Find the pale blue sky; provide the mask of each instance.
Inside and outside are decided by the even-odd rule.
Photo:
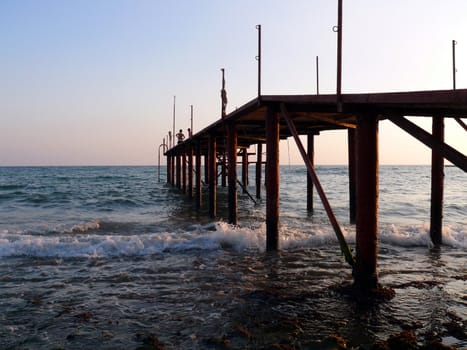
[[[172,127],[173,95],[177,96],[177,129],[190,127],[190,105],[194,105],[194,130],[200,130],[219,118],[221,73],[219,68],[225,67],[229,102],[228,111],[249,101],[256,96],[257,24],[262,24],[263,68],[263,94],[315,94],[315,56],[320,56],[320,93],[335,93],[336,35],[332,30],[337,21],[337,0],[277,1],[265,0],[201,1],[82,0],[74,1],[1,0],[0,5],[0,165],[136,165],[157,164],[157,148]],[[451,40],[457,40],[457,88],[467,88],[467,0],[344,0],[343,93],[448,89],[452,87]],[[386,121],[380,124],[380,163],[412,164],[429,163],[430,151]],[[346,162],[346,132],[326,132],[316,139],[316,163],[333,164]],[[446,121],[446,142],[467,154],[467,134],[454,122]],[[281,154],[281,163],[299,163],[298,157],[290,140],[290,157],[285,141]],[[421,125],[430,128],[429,119],[421,121]]]

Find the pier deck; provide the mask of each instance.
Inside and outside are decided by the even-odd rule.
[[[356,127],[356,115],[364,112],[371,115],[379,120],[387,119],[391,117],[418,116],[428,117],[435,116],[458,118],[467,117],[467,89],[462,90],[449,90],[381,93],[349,94],[342,94],[343,112],[337,112],[336,95],[264,95],[254,99],[193,135],[193,137],[185,141],[183,145],[177,145],[168,151],[166,155],[176,154],[188,144],[194,142],[202,142],[201,152],[206,155],[209,135],[216,134],[218,150],[223,150],[226,140],[225,124],[230,121],[235,122],[238,133],[238,147],[245,147],[265,141],[265,122],[267,109],[271,107],[279,109],[279,104],[284,103],[287,107],[299,133],[305,135],[311,132],[317,133],[321,131],[354,128]],[[292,136],[286,124],[283,120],[280,127],[280,138],[285,139]]]

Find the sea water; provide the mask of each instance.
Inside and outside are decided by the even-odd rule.
[[[0,349],[134,349],[159,346],[168,349],[264,349],[282,345],[292,348],[310,348],[330,334],[340,335],[352,346],[370,344],[405,330],[415,331],[420,343],[436,340],[461,348],[467,347],[467,175],[455,167],[445,167],[443,247],[434,249],[429,238],[430,186],[430,166],[381,166],[379,208],[379,278],[382,285],[393,288],[396,294],[392,300],[362,305],[339,291],[339,287],[352,281],[351,271],[340,253],[338,244],[319,199],[315,197],[315,209],[312,215],[306,211],[306,169],[302,166],[281,166],[280,252],[265,253],[265,199],[255,203],[239,189],[239,226],[227,225],[226,188],[218,187],[218,220],[208,220],[206,201],[198,212],[193,202],[166,183],[165,172],[162,168],[160,183],[156,167],[0,167]],[[346,166],[317,166],[317,172],[335,213],[351,246],[355,246],[355,227],[348,220],[348,175]],[[255,193],[254,171],[252,167],[249,191]]]

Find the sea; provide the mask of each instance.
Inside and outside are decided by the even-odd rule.
[[[313,214],[306,210],[306,170],[304,166],[281,165],[280,204],[280,251],[271,253],[265,252],[265,188],[261,191],[264,199],[254,201],[239,189],[239,221],[237,227],[227,224],[227,188],[218,187],[217,220],[208,219],[205,188],[202,209],[196,210],[194,202],[167,183],[165,167],[144,166],[62,167],[0,167],[0,349],[321,349],[325,340],[336,337],[346,342],[348,348],[368,348],[404,331],[414,334],[419,345],[436,341],[461,349],[467,347],[467,174],[455,167],[445,166],[443,246],[434,248],[429,237],[430,195],[430,166],[380,166],[378,282],[395,292],[393,299],[361,301],[345,293],[342,287],[352,283],[351,269],[345,261],[323,207],[316,196]],[[350,223],[348,209],[348,170],[346,166],[317,166],[316,171],[349,244],[355,249],[355,225]],[[252,166],[247,190],[255,194],[254,170]]]

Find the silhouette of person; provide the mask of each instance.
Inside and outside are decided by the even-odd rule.
[[[176,134],[176,136],[178,140],[178,144],[179,144],[184,141],[185,137],[183,133],[182,129],[180,129],[179,133]]]
[[[187,129],[188,133],[188,137],[191,138],[192,136],[192,132],[190,128]]]

